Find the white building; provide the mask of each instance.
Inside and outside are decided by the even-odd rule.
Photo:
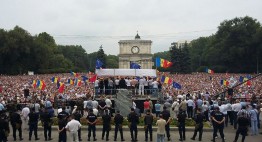
[[[180,49],[184,47],[186,42],[188,44],[192,41],[184,40],[179,40],[179,41],[171,43],[171,47],[170,48],[175,45],[176,45],[177,48]]]

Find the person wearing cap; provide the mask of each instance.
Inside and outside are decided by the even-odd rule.
[[[109,111],[110,110],[106,109],[104,115],[102,117],[103,123],[102,136],[102,140],[104,140],[105,132],[106,134],[106,141],[109,141],[109,132],[111,128],[111,117],[109,113]]]
[[[223,128],[224,130],[224,124],[225,118],[223,113],[219,111],[219,107],[217,106],[213,109],[215,109],[214,113],[212,114],[211,118],[213,121],[213,137],[212,141],[215,142],[215,138],[217,134],[217,132],[218,130],[220,134],[222,139],[222,142],[225,142]]]
[[[167,135],[168,141],[172,140],[170,138],[170,122],[171,120],[170,113],[164,105],[163,110],[161,113],[163,118],[166,122],[165,128],[166,132],[166,137]]]
[[[29,141],[31,141],[32,133],[34,131],[35,140],[39,140],[37,133],[38,123],[39,116],[36,112],[35,114],[35,109],[33,108],[31,108],[31,110],[29,114],[28,113],[29,119]]]
[[[12,112],[10,116],[10,121],[13,131],[13,137],[15,142],[16,140],[16,131],[17,129],[19,133],[19,137],[20,141],[23,140],[22,135],[22,128],[21,130],[22,121],[20,116],[17,111],[17,110],[13,112]]]
[[[89,112],[88,116],[86,117],[88,125],[88,141],[90,141],[91,134],[91,130],[93,134],[93,140],[96,141],[97,140],[96,137],[96,128],[97,116],[93,114],[93,109],[90,109]]]
[[[128,116],[128,121],[130,124],[130,132],[132,141],[137,141],[137,135],[138,131],[137,130],[137,126],[139,122],[139,117],[136,112],[135,112],[133,108],[131,108],[131,111]]]
[[[249,125],[249,120],[246,116],[245,118],[245,114],[243,111],[240,115],[239,113],[239,116],[237,120],[238,124],[238,129],[237,129],[235,137],[234,142],[238,142],[237,141],[240,133],[242,136],[242,142],[246,141],[245,140],[246,135],[247,137],[247,133]]]
[[[144,118],[145,132],[145,141],[148,141],[148,132],[150,135],[150,141],[152,141],[152,128],[153,120],[153,116],[150,111],[151,110],[147,110],[147,113],[145,117]]]
[[[122,115],[121,115],[119,110],[118,109],[114,118],[115,128],[114,142],[115,141],[117,140],[117,136],[118,130],[119,130],[121,138],[121,141],[125,141],[123,137],[123,133],[122,124],[124,119]]]

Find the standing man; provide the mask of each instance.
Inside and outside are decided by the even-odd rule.
[[[17,111],[12,113],[11,113],[10,117],[10,121],[13,131],[13,137],[15,142],[16,140],[16,130],[18,130],[19,134],[19,139],[20,141],[23,140],[22,135],[22,128],[21,130],[22,121],[20,116]]]
[[[49,114],[47,109],[45,109],[43,114],[41,116],[41,120],[43,124],[44,128],[44,133],[45,141],[50,140],[48,141],[52,140],[51,135],[51,130],[52,122],[50,114]],[[48,140],[47,137],[47,131],[48,133]]]
[[[111,112],[112,108],[112,105],[111,96],[108,96],[105,100],[106,106],[109,111],[108,113],[111,115],[112,115],[112,110]]]
[[[28,129],[28,122],[29,118],[28,115],[30,112],[30,110],[28,106],[27,106],[23,108],[21,114],[22,118],[22,122],[23,128],[24,130]]]
[[[28,116],[29,116],[29,141],[31,141],[32,133],[34,131],[35,140],[39,140],[37,133],[38,123],[39,116],[36,112],[35,114],[35,110],[36,109],[32,108]]]
[[[195,106],[193,99],[192,101],[192,97],[189,97],[189,100],[187,100],[187,110],[188,118],[192,118],[193,116],[193,112],[194,104]]]
[[[150,110],[150,103],[148,99],[146,99],[144,103],[144,112],[146,115],[147,110]]]
[[[174,112],[174,118],[177,118],[177,116],[179,112],[179,104],[177,100],[175,99],[171,107]]]
[[[90,141],[91,134],[91,130],[93,134],[93,140],[96,141],[97,140],[96,137],[96,128],[97,116],[93,114],[93,110],[91,110],[93,109],[89,110],[89,113],[86,119],[87,119],[88,127],[88,141]]]
[[[8,133],[9,135],[10,131],[8,121],[6,121],[6,115],[4,114],[0,114],[0,142],[6,142],[7,141],[7,137],[6,133]]]
[[[131,111],[128,116],[128,120],[130,124],[130,125],[129,129],[130,127],[131,138],[133,142],[136,141],[137,141],[137,125],[139,122],[139,118],[137,114],[134,110],[135,109],[131,108]],[[134,135],[135,132],[135,137]]]
[[[255,106],[253,103],[252,108],[250,111],[250,116],[251,124],[251,128],[252,132],[251,130],[252,134],[250,135],[258,135],[258,124],[257,126],[258,121],[257,117],[258,111],[256,109],[256,104]]]
[[[159,117],[159,115],[161,111],[161,105],[158,100],[157,103],[155,105],[155,109],[156,117]]]
[[[179,128],[179,133],[180,137],[179,141],[182,141],[186,139],[185,136],[185,123],[186,115],[184,111],[180,110],[178,116],[177,115],[177,120],[179,124],[178,126]]]
[[[58,142],[66,142],[67,138],[66,132],[66,128],[65,128],[67,124],[67,118],[68,117],[64,116],[62,118],[58,120],[58,126],[59,138]]]
[[[81,117],[82,119],[82,114],[80,112],[82,111],[78,108],[76,108],[76,112],[73,114],[75,118],[75,120],[79,121],[80,122]],[[81,126],[78,131],[78,137],[79,141],[82,141],[81,136]]]
[[[161,113],[163,118],[166,122],[165,128],[167,137],[169,142],[170,140],[170,122],[171,120],[170,113],[164,105],[163,110]]]
[[[139,95],[142,95],[140,94],[144,95],[144,85],[146,81],[144,77],[141,77],[139,80]]]
[[[74,115],[72,115],[69,117],[69,121],[66,126],[67,127],[65,127],[68,132],[69,130],[70,138],[70,142],[79,142],[78,137],[78,131],[81,126],[80,122],[74,119]]]
[[[234,142],[238,142],[237,141],[240,133],[242,136],[242,142],[246,141],[245,140],[246,135],[247,137],[247,133],[249,125],[249,120],[246,116],[245,118],[245,115],[243,111],[241,114],[240,113],[237,121],[238,123],[238,128],[236,132],[236,136],[235,137]]]
[[[166,122],[163,118],[162,114],[160,114],[159,119],[158,121],[157,119],[156,125],[158,126],[157,133],[157,142],[164,142],[165,134],[165,130]]]
[[[199,133],[199,139],[197,140],[201,141],[202,140],[203,126],[203,122],[205,118],[206,117],[202,114],[204,113],[201,113],[201,109],[198,109],[197,112],[197,114],[196,114],[194,119],[195,123],[196,123],[193,137],[192,136],[191,140],[195,140],[195,138],[197,134],[198,131]]]
[[[119,130],[121,138],[121,141],[125,141],[123,137],[123,135],[122,124],[124,119],[122,115],[121,116],[119,109],[116,113],[115,118],[114,116],[115,130],[114,141],[118,140],[117,139],[117,134],[118,130]]]
[[[106,134],[106,141],[109,141],[109,132],[111,128],[111,116],[109,114],[109,110],[105,110],[105,114],[102,116],[103,124],[102,139],[103,140],[104,140],[105,132]]]
[[[144,123],[145,127],[144,125],[145,129],[145,141],[148,141],[148,131],[150,135],[150,141],[152,141],[152,128],[153,120],[153,116],[150,112],[150,110],[147,110],[147,114],[144,118]]]
[[[214,129],[213,133],[213,137],[212,141],[215,142],[215,138],[217,134],[217,132],[218,130],[220,134],[222,139],[222,142],[225,142],[223,130],[224,128],[224,124],[225,118],[223,113],[219,111],[219,107],[216,106],[214,109],[215,109],[214,114],[213,112],[211,118],[213,121],[213,129]]]

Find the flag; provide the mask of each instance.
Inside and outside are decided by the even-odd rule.
[[[167,77],[163,76],[162,76],[160,81],[163,83],[165,82],[165,78]]]
[[[138,64],[133,62],[130,62],[130,69],[140,69],[142,67]]]
[[[59,93],[63,93],[64,91],[64,87],[65,87],[64,83],[60,82],[59,85],[58,91]]]
[[[32,84],[33,88],[36,88],[37,81],[35,80],[33,80]]]
[[[157,56],[155,66],[158,67],[168,68],[169,67],[172,65],[172,62],[169,61],[158,57]]]
[[[228,86],[229,84],[230,83],[226,80],[221,80],[220,83],[221,85]]]
[[[206,72],[210,74],[213,74],[215,72],[213,70],[206,68]]]
[[[169,77],[165,77],[164,83],[169,84],[173,83],[172,82],[172,81]]]
[[[76,86],[78,83],[78,78],[76,78],[74,82],[74,86]]]
[[[36,84],[36,87],[40,89],[40,90],[44,90],[46,86],[45,82],[40,80],[38,80]]]
[[[231,88],[236,85],[237,81],[234,77],[231,77],[229,80],[229,87]]]
[[[75,82],[71,79],[68,79],[68,84],[73,85],[74,83]]]
[[[89,78],[85,76],[81,76],[83,81],[86,82],[88,79]]]
[[[246,82],[243,84],[250,86],[251,86],[251,80],[249,80],[249,78],[241,76],[240,75],[239,82],[244,83],[242,82]]]
[[[179,89],[183,88],[182,87],[179,83],[173,82],[173,87]]]
[[[74,76],[74,77],[78,77],[79,75],[79,74],[71,71],[70,74]]]
[[[96,81],[97,75],[96,74],[88,80],[90,81],[88,82],[92,82],[92,83]]]
[[[57,83],[59,80],[60,79],[56,77],[52,77],[51,79],[52,83]]]
[[[96,62],[96,69],[101,69],[103,65],[103,62],[101,60],[97,59]]]

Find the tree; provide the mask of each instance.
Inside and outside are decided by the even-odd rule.
[[[103,49],[103,48],[101,44],[100,48],[97,53],[97,59],[99,59],[103,64],[102,68],[105,68],[107,66],[106,61],[106,56]]]

